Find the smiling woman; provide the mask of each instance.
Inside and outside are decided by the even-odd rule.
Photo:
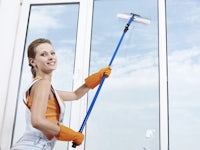
[[[33,77],[33,81],[25,93],[24,102],[27,106],[26,111],[26,128],[25,132],[22,137],[11,149],[14,150],[26,150],[27,148],[35,150],[40,150],[45,149],[49,150],[53,149],[56,140],[67,141],[73,141],[75,144],[80,145],[84,138],[83,134],[75,131],[63,125],[64,111],[65,108],[63,100],[76,100],[83,96],[89,89],[85,84],[79,88],[74,92],[70,92],[58,91],[54,89],[51,83],[52,73],[56,68],[57,58],[52,44],[49,40],[40,38],[35,40],[29,45],[28,50],[29,65],[31,66],[32,70]]]
[[[65,91],[55,90],[51,83],[53,71],[56,69],[57,58],[53,47],[51,42],[46,39],[41,38],[33,41],[28,47],[28,52],[29,64],[32,68],[33,78],[32,82],[25,93],[24,100],[25,105],[26,103],[26,127],[25,132],[18,142],[12,146],[11,150],[24,150],[28,149],[37,150],[41,150],[43,149],[50,150],[54,147],[56,140],[65,141],[71,141],[78,146],[82,144],[84,137],[84,135],[80,132],[75,131],[64,125],[63,122],[64,117],[65,107],[64,101],[69,101],[78,100],[86,94],[89,90],[94,88],[100,83],[102,78],[105,74],[106,78],[110,75],[111,71],[110,67],[103,68],[98,72],[90,76],[85,79],[85,83],[74,91],[70,92]]]

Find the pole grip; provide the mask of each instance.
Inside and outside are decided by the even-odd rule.
[[[72,147],[75,148],[76,148],[77,145],[74,143],[72,143]]]

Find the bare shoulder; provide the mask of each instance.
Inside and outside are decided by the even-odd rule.
[[[41,79],[39,80],[35,83],[32,85],[31,89],[31,93],[34,94],[36,92],[49,92],[51,88],[51,82],[49,80],[45,79]]]

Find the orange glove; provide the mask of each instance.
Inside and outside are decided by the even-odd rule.
[[[60,129],[60,133],[56,136],[55,136],[57,140],[64,141],[74,141],[72,142],[78,146],[81,144],[84,138],[84,135],[83,134],[79,132],[75,132],[75,131],[65,126],[59,124]]]
[[[101,81],[103,76],[105,75],[106,77],[110,77],[109,76],[111,72],[111,68],[112,67],[108,66],[104,68],[103,68],[98,72],[91,75],[85,79],[85,82],[86,86],[92,89],[94,88],[99,84],[100,84]]]

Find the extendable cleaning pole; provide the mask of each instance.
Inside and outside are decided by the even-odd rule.
[[[129,20],[125,27],[123,31],[123,34],[122,34],[117,46],[109,63],[108,66],[111,66],[119,49],[120,46],[126,33],[128,30],[130,25],[133,21],[136,22],[145,24],[149,24],[151,22],[147,19],[143,18],[136,14],[130,13],[132,14],[118,14],[117,16],[120,18],[125,19],[129,19]],[[95,95],[93,99],[86,115],[79,130],[79,132],[83,133],[84,128],[89,117],[95,103],[99,94],[106,77],[107,76],[103,76],[98,88]],[[76,144],[74,142],[72,146],[74,148],[76,148]]]

